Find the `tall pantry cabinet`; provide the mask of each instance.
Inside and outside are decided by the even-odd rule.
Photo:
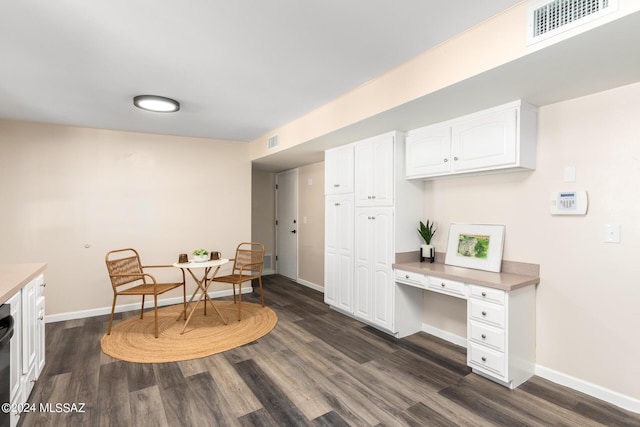
[[[405,180],[404,134],[398,132],[390,132],[327,151],[325,155],[326,211],[325,218],[325,302],[335,309],[393,334],[398,332],[395,320],[396,288],[392,267],[397,252],[417,252],[421,242],[416,230],[423,214],[423,183]],[[353,183],[347,180],[352,177]]]

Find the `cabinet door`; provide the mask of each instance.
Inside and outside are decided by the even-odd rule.
[[[14,319],[14,334],[11,339],[10,356],[10,393],[11,403],[23,403],[15,396],[21,396],[21,379],[22,375],[21,344],[22,339],[21,322],[22,309],[21,296],[21,291],[18,291],[15,295],[8,300],[6,304],[10,304],[11,314]]]
[[[22,353],[22,373],[26,375],[35,364],[36,352],[36,338],[35,334],[36,324],[36,292],[38,292],[36,278],[23,287],[22,292],[22,336],[23,340]]]
[[[487,169],[512,165],[516,165],[517,148],[517,108],[512,108],[478,115],[453,125],[452,130],[452,141],[453,171],[458,172]]]
[[[355,200],[356,206],[392,206],[394,199],[394,153],[395,139],[393,134],[384,134],[356,143],[354,151],[355,161]]]
[[[394,222],[393,213],[393,208],[376,208],[371,210],[370,228],[373,239],[371,259],[372,267],[371,266],[372,279],[371,277],[372,294],[371,321],[375,324],[381,327],[393,331],[394,281],[392,265],[393,261],[393,226]]]
[[[451,126],[441,126],[435,125],[409,132],[406,139],[406,176],[407,178],[446,174],[450,172],[451,168]]]
[[[371,210],[366,208],[356,209],[355,218],[355,234],[354,257],[355,270],[354,275],[354,314],[361,319],[369,321],[372,319],[372,284],[373,246],[374,242],[372,216]]]
[[[354,148],[352,144],[325,151],[325,195],[352,193],[354,190]]]
[[[38,378],[44,367],[45,363],[45,296],[41,296],[37,298],[36,307],[37,318],[36,319],[36,343],[36,378]]]
[[[325,293],[324,298],[326,303],[337,307],[348,312],[353,312],[353,257],[354,235],[354,208],[352,195],[343,195],[339,196],[330,196],[326,198],[325,209]]]

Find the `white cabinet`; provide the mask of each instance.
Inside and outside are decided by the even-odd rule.
[[[467,363],[476,373],[485,376],[510,388],[515,388],[531,377],[534,373],[535,355],[535,286],[525,287],[509,292],[478,285],[469,285],[469,297],[467,305]]]
[[[393,208],[387,207],[377,207],[375,208],[356,208],[355,223],[355,269],[354,282],[355,296],[355,315],[360,318],[382,328],[393,331],[393,295],[394,285],[392,264],[394,260],[394,253],[388,248],[393,248],[393,235],[394,221]]]
[[[325,302],[335,309],[395,335],[398,333],[395,317],[394,301],[413,297],[405,292],[396,298],[392,266],[397,252],[417,251],[421,242],[415,229],[422,218],[424,190],[421,182],[404,180],[404,135],[397,132],[391,132],[349,144],[354,151],[354,193],[342,195],[330,194],[325,197]],[[325,177],[325,182],[335,182],[335,177]],[[325,166],[326,173],[330,173],[334,168]],[[330,161],[330,156],[327,152],[326,161]]]
[[[353,145],[343,146],[325,151],[325,195],[334,194],[342,194],[353,193],[354,183],[354,149]]]
[[[344,195],[337,195],[327,196],[325,200],[325,257],[324,274],[325,280],[324,299],[327,304],[337,307],[348,312],[353,312],[353,269],[354,223],[354,210],[353,193]]]
[[[467,363],[474,372],[509,388],[516,388],[534,374],[535,362],[535,285],[529,285],[508,291],[445,278],[397,269],[395,273],[396,289],[396,321],[400,338],[422,330],[422,304],[420,296],[417,292],[424,290],[446,294],[454,297],[467,299]]]
[[[393,206],[394,200],[394,150],[396,133],[388,133],[357,142],[354,147],[355,159],[355,206]]]
[[[536,161],[536,143],[537,109],[523,102],[518,101],[441,123],[409,131],[407,137],[406,178],[428,178],[467,173],[485,173],[493,171],[502,171],[535,169]]]
[[[44,356],[45,352],[44,307],[44,276],[40,275],[29,282],[19,291],[7,301],[11,308],[11,313],[14,318],[14,335],[11,341],[11,369],[10,378],[11,402],[15,408],[27,401],[36,381],[44,366],[45,360]],[[11,417],[12,425],[16,425],[20,415],[16,413]]]

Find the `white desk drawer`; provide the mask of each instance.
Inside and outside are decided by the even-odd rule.
[[[492,348],[498,351],[504,352],[505,342],[505,334],[503,329],[495,328],[488,325],[473,321],[470,321],[470,329],[469,338],[473,341]]]
[[[505,298],[505,291],[499,289],[495,289],[476,285],[470,285],[470,296],[485,301],[492,302],[500,304],[504,304]]]
[[[458,297],[466,298],[466,283],[430,276],[428,278],[428,289],[433,291],[442,293]]]
[[[481,321],[500,328],[504,328],[505,324],[505,311],[504,306],[469,299],[469,315],[471,319]]]
[[[473,367],[478,367],[489,372],[496,374],[502,377],[505,377],[506,366],[504,353],[498,352],[477,344],[470,343],[468,349],[469,355],[468,362]]]
[[[403,283],[408,283],[419,287],[426,288],[425,282],[426,278],[424,274],[417,273],[400,270],[396,270],[395,275],[396,281]]]

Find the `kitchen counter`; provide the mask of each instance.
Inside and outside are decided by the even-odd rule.
[[[525,275],[506,272],[498,273],[448,265],[441,263],[432,263],[426,262],[412,261],[410,262],[401,262],[393,264],[393,268],[397,270],[402,270],[410,272],[475,284],[507,291],[511,291],[526,286],[539,284],[540,280],[538,276]]]
[[[3,304],[30,281],[42,273],[47,267],[46,263],[30,263],[26,264],[0,264],[0,304]]]

